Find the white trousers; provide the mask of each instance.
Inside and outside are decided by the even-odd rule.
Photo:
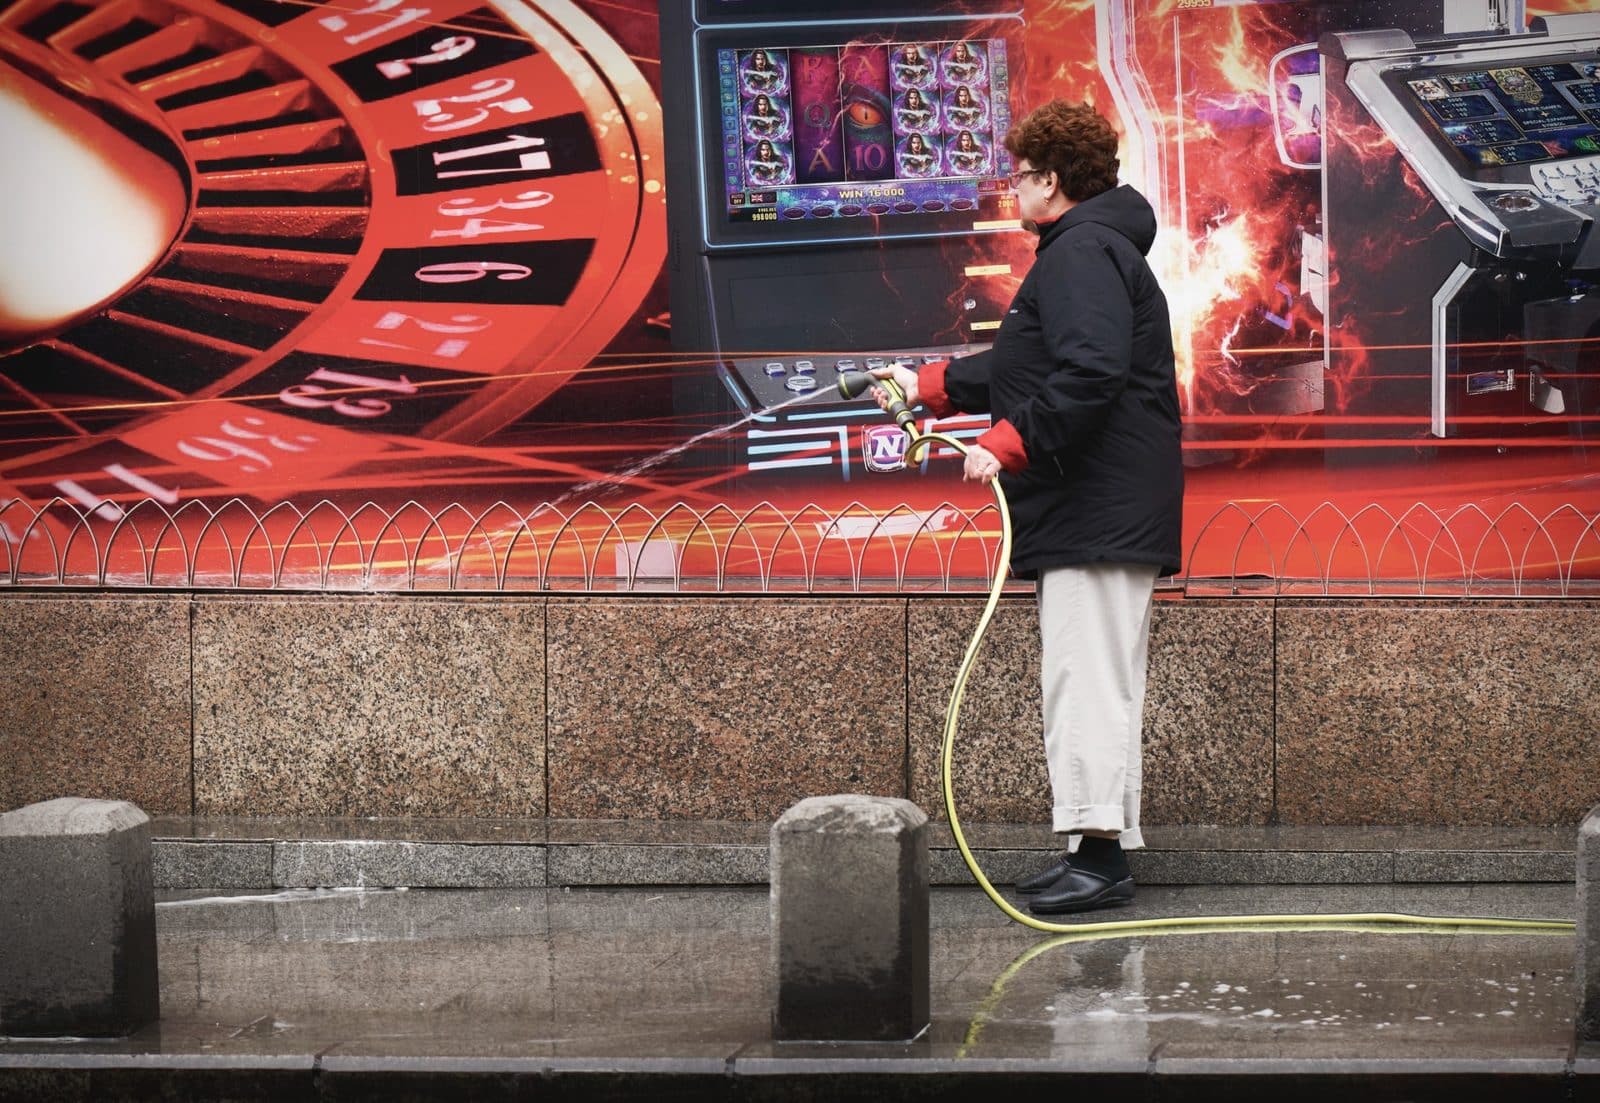
[[[1142,717],[1146,683],[1149,632],[1156,567],[1141,565],[1097,564],[1042,570],[1037,585],[1041,632],[1044,739],[1053,800],[1052,819],[1054,832],[1118,832],[1123,849],[1143,847],[1140,825]]]

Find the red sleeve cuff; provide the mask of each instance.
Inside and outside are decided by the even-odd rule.
[[[1022,439],[1010,422],[1003,419],[994,423],[991,428],[976,438],[976,442],[994,455],[1007,473],[1018,474],[1027,468],[1029,462]]]
[[[951,416],[957,412],[950,400],[945,388],[945,375],[950,362],[943,360],[921,366],[918,370],[918,400],[933,416],[941,418]]]

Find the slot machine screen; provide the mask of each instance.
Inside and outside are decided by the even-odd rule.
[[[1014,165],[1002,142],[1012,123],[1011,91],[1018,85],[1015,44],[1002,34],[953,35],[947,23],[869,40],[720,43],[706,45],[716,115],[705,120],[707,241],[712,244],[771,243],[972,232],[1014,216],[1007,179]]]
[[[1498,180],[1504,167],[1600,155],[1600,62],[1563,60],[1518,65],[1437,70],[1409,69],[1388,74],[1384,77],[1401,87],[1406,105],[1427,123],[1430,136],[1453,156],[1459,168],[1475,179]]]
[[[864,13],[861,0],[696,0],[696,18],[702,23],[749,22],[755,19],[780,18],[787,20],[860,18]],[[878,19],[923,16],[942,8],[946,11],[970,14],[978,12],[1016,13],[1021,10],[1023,0],[876,0],[870,7],[871,15]]]

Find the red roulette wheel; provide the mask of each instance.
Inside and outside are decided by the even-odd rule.
[[[0,171],[30,182],[21,212],[12,202],[0,286],[0,499],[67,497],[114,515],[113,498],[282,497],[315,493],[358,465],[371,472],[437,442],[476,443],[532,408],[589,363],[633,317],[666,256],[659,100],[624,51],[570,0],[351,0],[322,4],[276,0],[0,0],[0,129],[27,150],[26,168]]]

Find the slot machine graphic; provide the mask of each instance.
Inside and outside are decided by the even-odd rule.
[[[1522,1],[1383,0],[1354,4],[1309,0],[1246,0],[1225,4],[1164,5],[1153,0],[1109,0],[1100,30],[1105,69],[1122,121],[1135,140],[1124,144],[1124,174],[1158,209],[1158,259],[1169,288],[1186,413],[1186,461],[1193,465],[1248,459],[1266,448],[1291,448],[1349,430],[1365,435],[1371,426],[1340,429],[1350,395],[1338,373],[1329,374],[1325,346],[1331,285],[1338,275],[1329,263],[1324,218],[1323,153],[1326,142],[1347,140],[1326,123],[1319,39],[1329,33],[1396,29],[1418,37],[1504,33],[1523,24]],[[1376,236],[1392,231],[1382,206],[1373,206],[1364,219]],[[1405,289],[1390,287],[1387,310],[1409,303]],[[1335,200],[1347,194],[1352,181],[1334,188]],[[1426,301],[1405,308],[1426,315]]]
[[[1536,18],[1526,33],[1464,35],[1432,40],[1395,31],[1329,35],[1322,41],[1331,134],[1325,178],[1331,258],[1343,275],[1330,300],[1329,370],[1350,375],[1366,409],[1426,412],[1429,438],[1585,436],[1585,418],[1597,409],[1593,344],[1600,335],[1600,212],[1600,14],[1586,13]],[[1379,207],[1409,212],[1403,278],[1381,250],[1366,249],[1371,219]],[[1382,305],[1401,279],[1428,308],[1399,316]],[[1377,159],[1362,136],[1376,133],[1386,139],[1391,156]]]
[[[674,346],[718,361],[725,395],[682,395],[683,407],[719,401],[752,422],[728,461],[740,472],[842,482],[863,471],[890,469],[863,431],[882,419],[871,400],[839,400],[834,385],[838,373],[898,362],[916,365],[985,346],[1009,301],[1012,271],[1000,243],[1021,227],[1007,177],[1013,165],[1003,142],[1024,75],[1020,2],[970,3],[936,14],[908,0],[873,5],[869,19],[858,6],[826,2],[780,4],[766,0],[668,0],[660,5],[672,242],[669,263]],[[947,428],[973,436],[987,425],[981,416]]]
[[[666,256],[659,104],[637,67],[599,25],[568,4],[522,0],[350,0],[320,4],[267,0],[0,0],[0,116],[9,134],[29,136],[32,173],[57,176],[36,194],[84,205],[36,208],[38,252],[9,250],[0,295],[0,498],[71,499],[109,519],[120,515],[117,499],[244,498],[269,502],[331,486],[402,486],[435,442],[476,443],[549,397],[611,341],[641,303]],[[123,211],[140,220],[143,254],[118,259],[109,285],[78,277],[99,264],[60,264],[47,247],[78,226],[125,225]],[[88,176],[105,181],[97,198],[65,184]],[[61,288],[48,302],[20,294],[29,284]]]

